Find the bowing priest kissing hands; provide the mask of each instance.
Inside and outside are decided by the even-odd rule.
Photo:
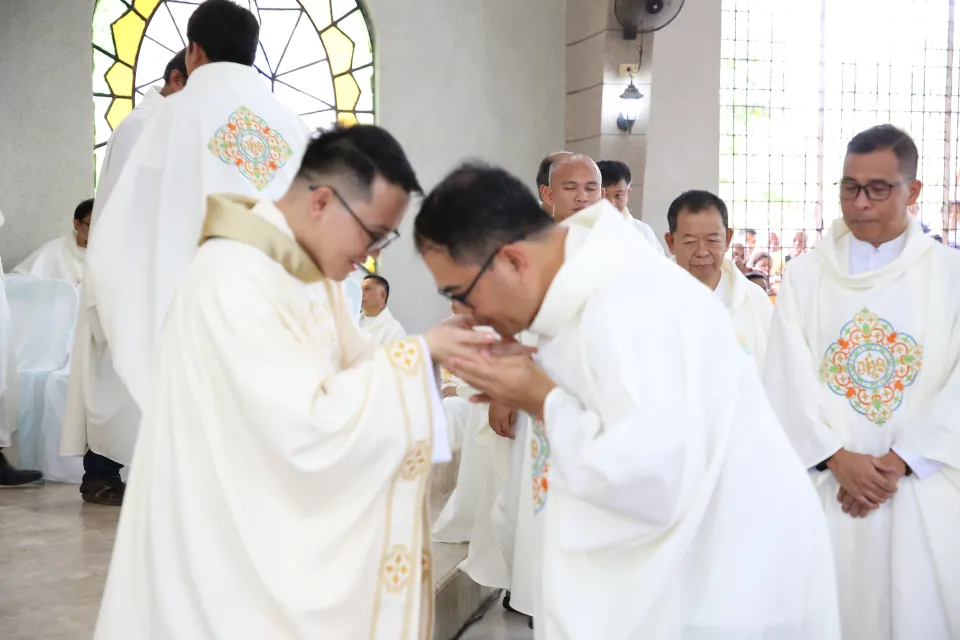
[[[457,357],[450,360],[447,365],[452,372],[473,387],[480,390],[483,394],[470,398],[472,402],[493,402],[542,418],[545,400],[551,391],[557,386],[544,370],[535,363],[531,357],[535,350],[524,346],[525,352],[498,352],[485,348],[478,349],[467,357]],[[514,338],[502,338],[501,345],[519,345]],[[511,437],[506,433],[500,433],[507,437]]]
[[[876,509],[896,493],[899,480],[907,473],[907,467],[903,460],[892,451],[881,457],[855,453],[840,448],[827,462],[827,466],[841,485],[836,499],[842,504],[842,511],[855,518],[866,517],[870,511]]]

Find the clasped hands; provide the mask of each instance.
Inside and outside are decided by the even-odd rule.
[[[530,357],[536,352],[535,348],[523,346],[511,337],[499,337],[491,333],[473,330],[479,324],[472,316],[460,315],[445,320],[428,331],[424,338],[435,362],[441,363],[452,373],[481,393],[470,400],[480,403],[495,403],[536,415],[542,415],[545,398],[556,385]],[[500,434],[510,438],[506,432]]]
[[[881,457],[855,453],[840,448],[827,462],[827,467],[837,479],[841,487],[836,497],[844,512],[855,518],[866,517],[869,513],[891,498],[897,492],[899,480],[906,474],[906,464],[893,450]]]

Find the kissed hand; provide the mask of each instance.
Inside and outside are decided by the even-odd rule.
[[[827,465],[845,492],[842,497],[838,493],[838,500],[846,506],[847,500],[856,502],[866,509],[876,509],[897,491],[897,468],[884,462],[884,459],[868,455],[854,453],[841,448],[828,460]],[[843,511],[853,514],[846,507]]]
[[[484,349],[483,353],[476,353],[469,357],[458,357],[448,362],[448,367],[463,380],[485,395],[473,400],[495,402],[524,411],[533,415],[542,415],[544,402],[548,394],[557,386],[543,370],[527,355],[506,355],[501,352]]]
[[[515,435],[516,412],[508,407],[496,402],[491,402],[488,413],[489,421],[490,426],[499,436],[514,439]]]

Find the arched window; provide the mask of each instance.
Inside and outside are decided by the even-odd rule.
[[[357,0],[233,0],[252,11],[260,23],[260,40],[255,66],[277,97],[300,114],[311,128],[328,126],[338,121],[345,124],[374,123],[374,73],[372,40],[364,12]],[[96,0],[93,16],[93,94],[95,117],[95,176],[99,174],[105,146],[112,131],[135,106],[152,85],[162,85],[163,70],[173,55],[185,47],[187,22],[201,0]]]
[[[958,158],[960,150],[960,48],[954,12],[955,0],[861,0],[788,2],[784,0],[722,0],[721,140],[720,154],[721,195],[730,207],[731,224],[741,231],[755,228],[757,251],[772,249],[775,266],[804,248],[793,246],[801,231],[809,248],[840,214],[836,182],[841,178],[846,144],[858,131],[888,122],[909,132],[918,145],[921,159],[917,177],[925,184],[915,215],[946,242],[957,242]]]

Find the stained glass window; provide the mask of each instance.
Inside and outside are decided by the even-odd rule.
[[[260,39],[255,66],[277,97],[300,114],[311,128],[327,127],[338,121],[345,124],[374,123],[374,74],[372,41],[365,14],[357,0],[233,0],[254,13],[260,23]],[[201,0],[96,0],[93,16],[93,96],[95,116],[95,175],[99,175],[105,146],[112,131],[137,104],[151,86],[162,86],[164,69],[171,58],[186,45],[187,21]]]

